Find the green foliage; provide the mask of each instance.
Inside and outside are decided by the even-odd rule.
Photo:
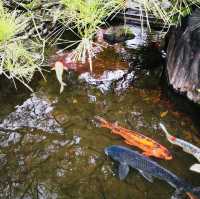
[[[94,44],[93,40],[94,36],[102,25],[106,24],[106,18],[112,15],[112,14],[125,6],[125,1],[123,0],[87,0],[89,1],[83,0],[61,0],[61,2],[64,6],[64,8],[65,8],[63,13],[60,17],[65,25],[72,25],[73,23],[74,27],[78,30],[78,35],[80,38],[80,42],[78,46],[75,50],[75,61],[86,62],[88,59],[90,63],[90,68],[92,71],[92,61],[91,61],[93,54],[93,48]]]
[[[94,42],[94,38],[102,25],[107,25],[107,18],[115,14],[120,10],[124,10],[129,4],[133,8],[139,8],[148,20],[148,14],[153,14],[158,18],[163,20],[167,26],[179,24],[181,18],[189,14],[190,12],[191,5],[200,5],[200,0],[61,0],[57,1],[43,0],[22,1],[18,0],[13,1],[17,5],[24,7],[23,13],[14,8],[12,12],[4,7],[3,6],[2,0],[0,0],[0,74],[4,74],[5,76],[14,80],[15,78],[24,83],[28,87],[27,83],[30,81],[35,71],[40,70],[41,72],[40,65],[43,60],[44,46],[45,40],[42,39],[36,27],[47,21],[53,24],[57,21],[59,21],[64,25],[54,33],[55,43],[60,40],[60,32],[63,32],[63,29],[67,28],[73,31],[80,39],[79,41],[63,41],[69,45],[66,48],[76,45],[77,47],[74,51],[74,61],[83,62],[89,61],[91,72],[92,70],[92,58],[94,55],[96,45],[101,49],[100,45]],[[27,27],[35,28],[35,32],[37,32],[37,37],[34,41],[29,38],[26,33]],[[143,17],[141,13],[141,23],[143,23]],[[42,45],[37,44],[42,41]],[[129,33],[127,29],[126,31],[127,35]]]
[[[5,49],[2,49],[3,52],[4,50],[4,59],[5,57],[3,64],[5,71],[8,71],[12,77],[19,77],[26,78],[27,81],[30,81],[34,72],[37,67],[34,62],[35,59],[33,53],[29,51],[28,51],[27,47],[26,47],[19,41],[20,42],[15,42],[8,44],[7,44]]]
[[[180,23],[182,17],[184,17],[190,14],[191,12],[191,6],[194,5],[198,6],[200,5],[200,1],[196,0],[173,0],[172,2],[172,6],[167,10],[171,17],[171,21],[175,23],[173,24],[177,24]]]
[[[29,19],[23,15],[17,15],[17,11],[16,10],[12,12],[12,13],[8,11],[2,6],[2,2],[0,0],[0,43],[5,42],[7,42],[13,39],[14,39],[15,36],[23,32],[25,28],[27,25]]]
[[[175,25],[179,23],[181,18],[189,14],[190,14],[191,10],[190,10],[192,5],[196,5],[198,6],[200,5],[200,1],[198,0],[151,0],[128,0],[127,3],[127,5],[131,5],[132,8],[138,8],[138,6],[141,11],[144,10],[145,12],[145,18],[146,16],[148,20],[148,14],[152,14],[157,18],[162,19],[167,26]],[[142,24],[143,17],[142,15],[141,18],[141,22]]]
[[[8,11],[2,6],[2,2],[0,2],[0,59],[0,74],[4,75],[8,78],[13,80],[16,79],[23,83],[27,87],[32,90],[27,84],[31,79],[36,69],[39,69],[39,65],[42,58],[38,55],[37,51],[39,52],[40,47],[34,42],[30,40],[25,40],[26,36],[24,31],[30,20],[27,16],[17,14],[17,11],[13,11],[12,13]]]
[[[151,14],[160,19],[162,19],[167,26],[173,25],[179,22],[180,17],[187,15],[190,11],[190,6],[198,1],[188,0],[175,0],[171,1],[167,0],[126,0],[72,0],[60,0],[60,4],[64,5],[64,10],[61,12],[59,17],[62,21],[65,26],[71,28],[76,28],[80,39],[80,43],[76,50],[76,59],[79,61],[85,62],[88,57],[91,61],[92,53],[92,46],[94,46],[93,39],[95,35],[99,29],[99,27],[106,24],[106,19],[110,16],[118,11],[123,9],[128,6],[134,8],[139,8],[140,10],[145,12],[145,17],[147,17],[147,22],[149,27],[148,19],[148,15]],[[143,17],[141,14],[141,22],[143,25]]]
[[[1,9],[0,12],[0,17],[1,15],[0,20],[0,42],[4,42],[12,38],[15,34],[17,30],[17,26],[15,22],[15,18],[6,13],[3,12],[5,11]]]
[[[27,48],[21,41],[16,41],[14,42],[8,43],[4,46],[0,46],[0,52],[2,59],[1,63],[2,69],[1,67],[2,72],[7,78],[12,79],[16,79],[23,83],[23,84],[31,90],[33,90],[26,83],[30,82],[33,75],[36,70],[36,69],[40,70],[39,65],[39,61],[37,53],[32,51],[34,48],[36,52],[37,47],[36,47],[32,41]]]
[[[118,9],[120,9],[123,1],[109,0],[91,0],[93,1],[77,0],[72,1],[70,0],[61,0],[61,2],[65,5],[65,9],[69,19],[70,18],[71,18],[75,24],[79,34],[80,34],[81,38],[91,38],[96,32],[101,25],[105,24],[105,20],[104,19],[109,16]]]

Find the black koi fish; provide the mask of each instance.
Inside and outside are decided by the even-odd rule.
[[[141,175],[147,179],[148,181],[153,182],[154,177],[165,181],[169,184],[176,189],[175,194],[173,194],[172,198],[176,198],[181,196],[184,192],[185,193],[192,199],[200,198],[200,187],[195,188],[191,185],[175,175],[175,174],[161,166],[159,164],[152,160],[139,153],[138,152],[122,146],[121,146],[114,145],[109,147],[105,148],[105,153],[109,156],[114,160],[120,163],[119,168],[119,177],[121,180],[125,179],[128,174],[129,170],[129,166],[139,171]]]

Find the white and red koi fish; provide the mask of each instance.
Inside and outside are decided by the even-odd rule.
[[[200,148],[188,142],[181,139],[175,137],[170,134],[169,133],[165,127],[161,122],[160,124],[159,124],[161,128],[164,132],[169,142],[171,142],[173,144],[180,146],[183,150],[184,151],[190,154],[192,154],[200,163]],[[190,168],[190,170],[200,173],[200,164],[193,164]]]
[[[62,93],[64,89],[64,86],[66,86],[66,82],[65,84],[62,79],[64,68],[64,66],[62,62],[57,61],[55,64],[55,67],[51,70],[55,70],[57,79],[59,81],[60,85],[60,93]]]

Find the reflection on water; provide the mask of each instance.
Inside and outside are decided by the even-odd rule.
[[[130,26],[130,27],[133,31],[135,34],[135,38],[130,40],[126,41],[126,44],[129,49],[136,49],[141,46],[147,46],[149,41],[154,42],[160,41],[164,36],[165,35],[165,31],[161,32],[162,31],[152,31],[154,32],[149,31],[145,28],[142,29],[138,26]]]
[[[200,140],[197,134],[197,130],[190,119],[184,114],[177,111],[175,106],[165,97],[155,79],[154,86],[150,88],[148,84],[152,84],[152,72],[150,69],[139,67],[140,62],[135,65],[130,73],[125,70],[122,73],[123,78],[117,76],[117,79],[111,80],[109,75],[107,76],[110,81],[108,92],[102,92],[102,90],[97,88],[99,84],[86,84],[75,78],[70,81],[61,96],[59,93],[59,85],[52,74],[48,79],[48,85],[41,81],[36,90],[37,92],[26,99],[16,107],[15,111],[11,111],[7,116],[1,118],[0,129],[0,198],[5,199],[70,199],[74,198],[87,199],[127,199],[131,198],[144,199],[168,199],[174,190],[164,182],[157,180],[152,184],[148,182],[137,172],[132,169],[126,181],[120,181],[117,175],[117,165],[105,156],[103,151],[105,147],[114,144],[125,145],[122,139],[110,133],[109,129],[103,129],[98,126],[94,120],[94,116],[99,115],[113,122],[118,121],[122,126],[140,131],[164,145],[172,152],[174,159],[170,161],[156,160],[160,164],[196,186],[200,184],[200,180],[195,173],[189,171],[189,167],[196,161],[193,157],[185,153],[180,149],[170,144],[166,139],[163,133],[159,128],[158,123],[162,120],[166,125],[171,133],[177,136],[200,146]],[[0,115],[5,115],[4,109],[0,109]],[[142,55],[133,54],[134,59],[138,57]],[[113,92],[111,91],[119,89],[120,93]],[[2,107],[5,103],[0,100],[0,104]],[[125,86],[128,81],[129,86]],[[116,72],[109,72],[113,74]]]
[[[115,88],[114,88],[116,92],[118,91],[122,92],[120,91],[126,90],[133,81],[134,79],[134,71],[133,71],[130,73],[128,73],[128,70],[117,70],[111,71],[107,70],[109,71],[104,71],[104,72],[100,77],[96,78],[92,76],[89,72],[81,74],[79,77],[80,80],[84,80],[86,82],[90,85],[94,85],[103,93],[112,89],[113,87],[113,83],[116,83]]]

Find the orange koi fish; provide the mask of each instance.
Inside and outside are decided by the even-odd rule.
[[[143,135],[139,133],[122,127],[115,123],[112,123],[107,121],[103,118],[98,116],[94,117],[100,122],[100,126],[106,128],[111,129],[112,131],[112,133],[122,136],[125,140],[124,140],[126,144],[130,145],[135,146],[143,150],[143,155],[148,156],[153,156],[161,159],[170,160],[172,159],[172,156],[168,149],[163,146],[152,139]]]

